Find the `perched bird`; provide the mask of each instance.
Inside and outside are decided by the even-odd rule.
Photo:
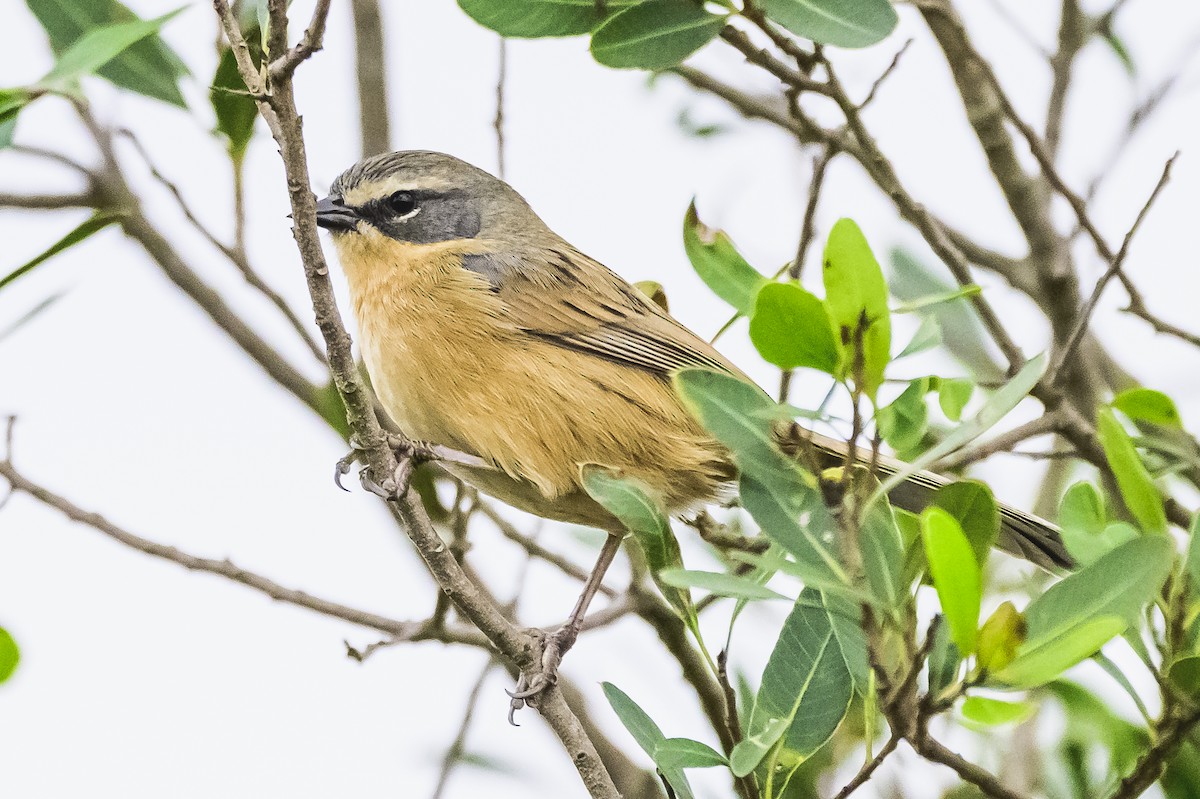
[[[668,378],[681,367],[708,367],[750,381],[738,368],[623,279],[554,234],[509,184],[459,159],[437,152],[403,151],[369,157],[341,174],[317,206],[317,224],[330,231],[348,282],[363,359],[382,405],[405,435],[478,456],[491,466],[485,469],[446,463],[444,468],[486,493],[540,517],[597,527],[611,533],[569,622],[548,639],[542,674],[523,677],[515,697],[530,697],[551,682],[561,656],[572,645],[585,611],[625,532],[617,520],[583,491],[581,469],[586,463],[608,466],[647,485],[672,513],[688,512],[718,497],[737,475],[726,450],[700,427],[678,399]],[[1000,547],[1047,567],[1071,564],[1055,528],[1035,517],[1004,506]],[[894,491],[891,499],[900,507],[920,511],[942,479],[922,472]],[[811,441],[837,465],[844,459],[845,443],[813,433]],[[889,459],[885,471],[903,466]]]

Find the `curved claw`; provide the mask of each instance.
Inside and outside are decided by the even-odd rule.
[[[361,469],[359,475],[360,483],[364,489],[386,500],[392,499],[394,492],[379,484],[370,478],[367,468]]]

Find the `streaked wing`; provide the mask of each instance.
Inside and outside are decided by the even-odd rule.
[[[469,268],[488,278],[507,310],[510,321],[529,334],[563,347],[590,354],[626,366],[668,377],[675,370],[687,367],[706,367],[745,378],[744,374],[712,347],[660,309],[633,286],[597,262],[566,246],[558,249],[532,253],[523,258],[478,255],[466,263]]]

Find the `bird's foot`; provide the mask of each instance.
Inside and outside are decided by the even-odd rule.
[[[417,465],[436,457],[433,445],[423,442],[410,441],[402,436],[385,433],[387,444],[396,453],[397,465],[392,475],[380,483],[371,478],[365,465],[359,472],[360,483],[364,489],[384,499],[396,499],[407,487],[412,471]],[[351,450],[336,462],[334,479],[337,486],[347,491],[340,478],[349,473],[354,464],[360,461],[366,448],[354,435],[349,440]]]
[[[555,684],[558,678],[558,669],[566,652],[573,646],[578,634],[578,624],[570,621],[544,639],[540,667],[537,671],[531,673],[521,672],[514,691],[506,691],[511,698],[508,722],[514,726],[518,726],[514,719],[514,713],[526,706],[535,707],[540,695]]]

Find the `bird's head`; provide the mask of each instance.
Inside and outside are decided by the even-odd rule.
[[[317,202],[317,225],[332,232],[336,241],[360,235],[383,236],[399,242],[421,245],[477,239],[507,240],[545,228],[518,192],[498,178],[455,157],[431,151],[400,151],[365,158],[334,180],[329,196]]]

